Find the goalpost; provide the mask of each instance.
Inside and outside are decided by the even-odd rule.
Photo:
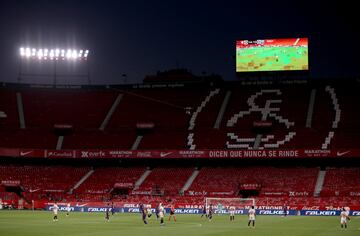
[[[255,198],[214,198],[208,197],[210,198],[205,198],[205,206],[207,210],[212,204],[212,208],[219,214],[227,213],[230,207],[235,207],[235,209],[248,209],[252,206],[256,206]]]

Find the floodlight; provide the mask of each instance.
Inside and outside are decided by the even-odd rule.
[[[40,49],[26,47],[28,48],[21,47],[20,49],[19,47],[19,52],[21,57],[33,58],[41,60],[49,60],[47,59],[54,60],[60,60],[58,59],[67,60],[79,60],[86,59],[88,56],[89,50],[85,50],[81,49],[80,50],[74,49],[66,49],[68,50],[63,49],[55,48],[57,49],[39,48]]]
[[[66,54],[66,58],[69,59],[70,59],[72,55],[72,51],[69,49],[68,49]]]
[[[60,49],[56,49],[55,52],[55,56],[57,59],[60,55]]]
[[[32,76],[34,75],[26,72],[22,72],[22,64],[23,60],[30,61],[48,61],[44,64],[49,64],[53,65],[53,72],[54,84],[56,84],[57,79],[58,75],[57,70],[59,60],[64,61],[74,61],[72,62],[81,61],[86,61],[89,53],[89,50],[70,48],[66,49],[62,48],[43,48],[23,47],[19,47],[19,53],[21,60],[19,66],[19,74],[18,81],[21,82],[21,77],[26,76]],[[89,68],[87,75],[80,75],[83,76],[87,76],[90,84]],[[43,76],[48,76],[48,74],[40,74]],[[86,66],[89,66],[89,64],[85,62]],[[79,76],[78,74],[73,76]],[[1,117],[1,111],[0,113],[0,119]],[[78,62],[81,63],[83,62]]]
[[[37,55],[39,59],[42,59],[43,57],[43,49],[39,49],[41,50],[38,50]]]
[[[77,55],[78,57],[77,53],[77,52],[78,51],[74,50],[72,52],[72,57],[73,59],[77,59]]]
[[[31,49],[30,48],[26,48],[26,49],[25,53],[26,57],[30,57],[31,55]]]
[[[89,51],[90,50],[86,50],[84,56],[85,59],[87,59]]]
[[[53,59],[55,55],[55,53],[53,49],[51,49],[49,55],[51,60],[52,59]]]

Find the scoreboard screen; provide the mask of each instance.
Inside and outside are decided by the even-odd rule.
[[[236,72],[284,71],[301,71],[308,70],[308,38],[288,38],[286,39],[271,39],[249,40],[242,40],[236,41]]]

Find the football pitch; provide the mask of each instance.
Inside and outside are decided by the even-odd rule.
[[[103,213],[76,213],[72,212],[69,217],[65,217],[65,213],[59,213],[59,222],[52,222],[52,212],[40,211],[0,211],[0,236],[48,236],[67,235],[76,236],[80,235],[103,236],[124,235],[139,236],[164,235],[171,236],[184,235],[188,236],[203,235],[209,235],[213,236],[220,235],[277,235],[296,236],[303,235],[309,236],[320,235],[324,236],[339,235],[360,235],[360,218],[352,217],[347,230],[340,230],[339,217],[301,216],[290,216],[286,217],[274,216],[257,216],[256,228],[247,228],[247,216],[236,216],[235,221],[230,223],[228,216],[224,215],[215,215],[211,223],[198,215],[177,215],[177,222],[172,222],[165,221],[165,226],[160,226],[158,221],[153,216],[148,219],[149,225],[144,225],[141,220],[140,214],[133,213],[127,214],[117,214],[111,218],[109,222],[105,222]]]
[[[294,70],[308,70],[308,47],[260,47],[258,48],[248,48],[237,51],[237,58],[236,62],[237,72],[250,71],[271,71]]]

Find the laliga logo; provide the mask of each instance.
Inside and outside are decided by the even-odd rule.
[[[267,121],[269,118],[278,122],[279,123],[284,125],[289,131],[284,138],[278,141],[274,140],[274,135],[266,135],[264,138],[262,134],[258,134],[255,138],[241,138],[234,133],[228,133],[227,136],[236,144],[231,144],[228,140],[226,143],[227,148],[244,148],[251,149],[257,144],[257,148],[261,149],[268,148],[277,148],[285,143],[290,141],[296,134],[296,132],[291,132],[290,128],[294,126],[294,122],[290,122],[289,120],[284,118],[280,115],[275,112],[280,112],[280,108],[272,107],[273,104],[278,104],[282,102],[282,100],[266,100],[265,107],[260,107],[255,104],[255,99],[266,94],[272,94],[281,95],[281,90],[262,90],[254,94],[248,98],[247,102],[250,108],[249,109],[235,114],[229,119],[227,123],[227,127],[234,127],[241,118],[252,113],[256,112],[261,114],[261,121]]]

